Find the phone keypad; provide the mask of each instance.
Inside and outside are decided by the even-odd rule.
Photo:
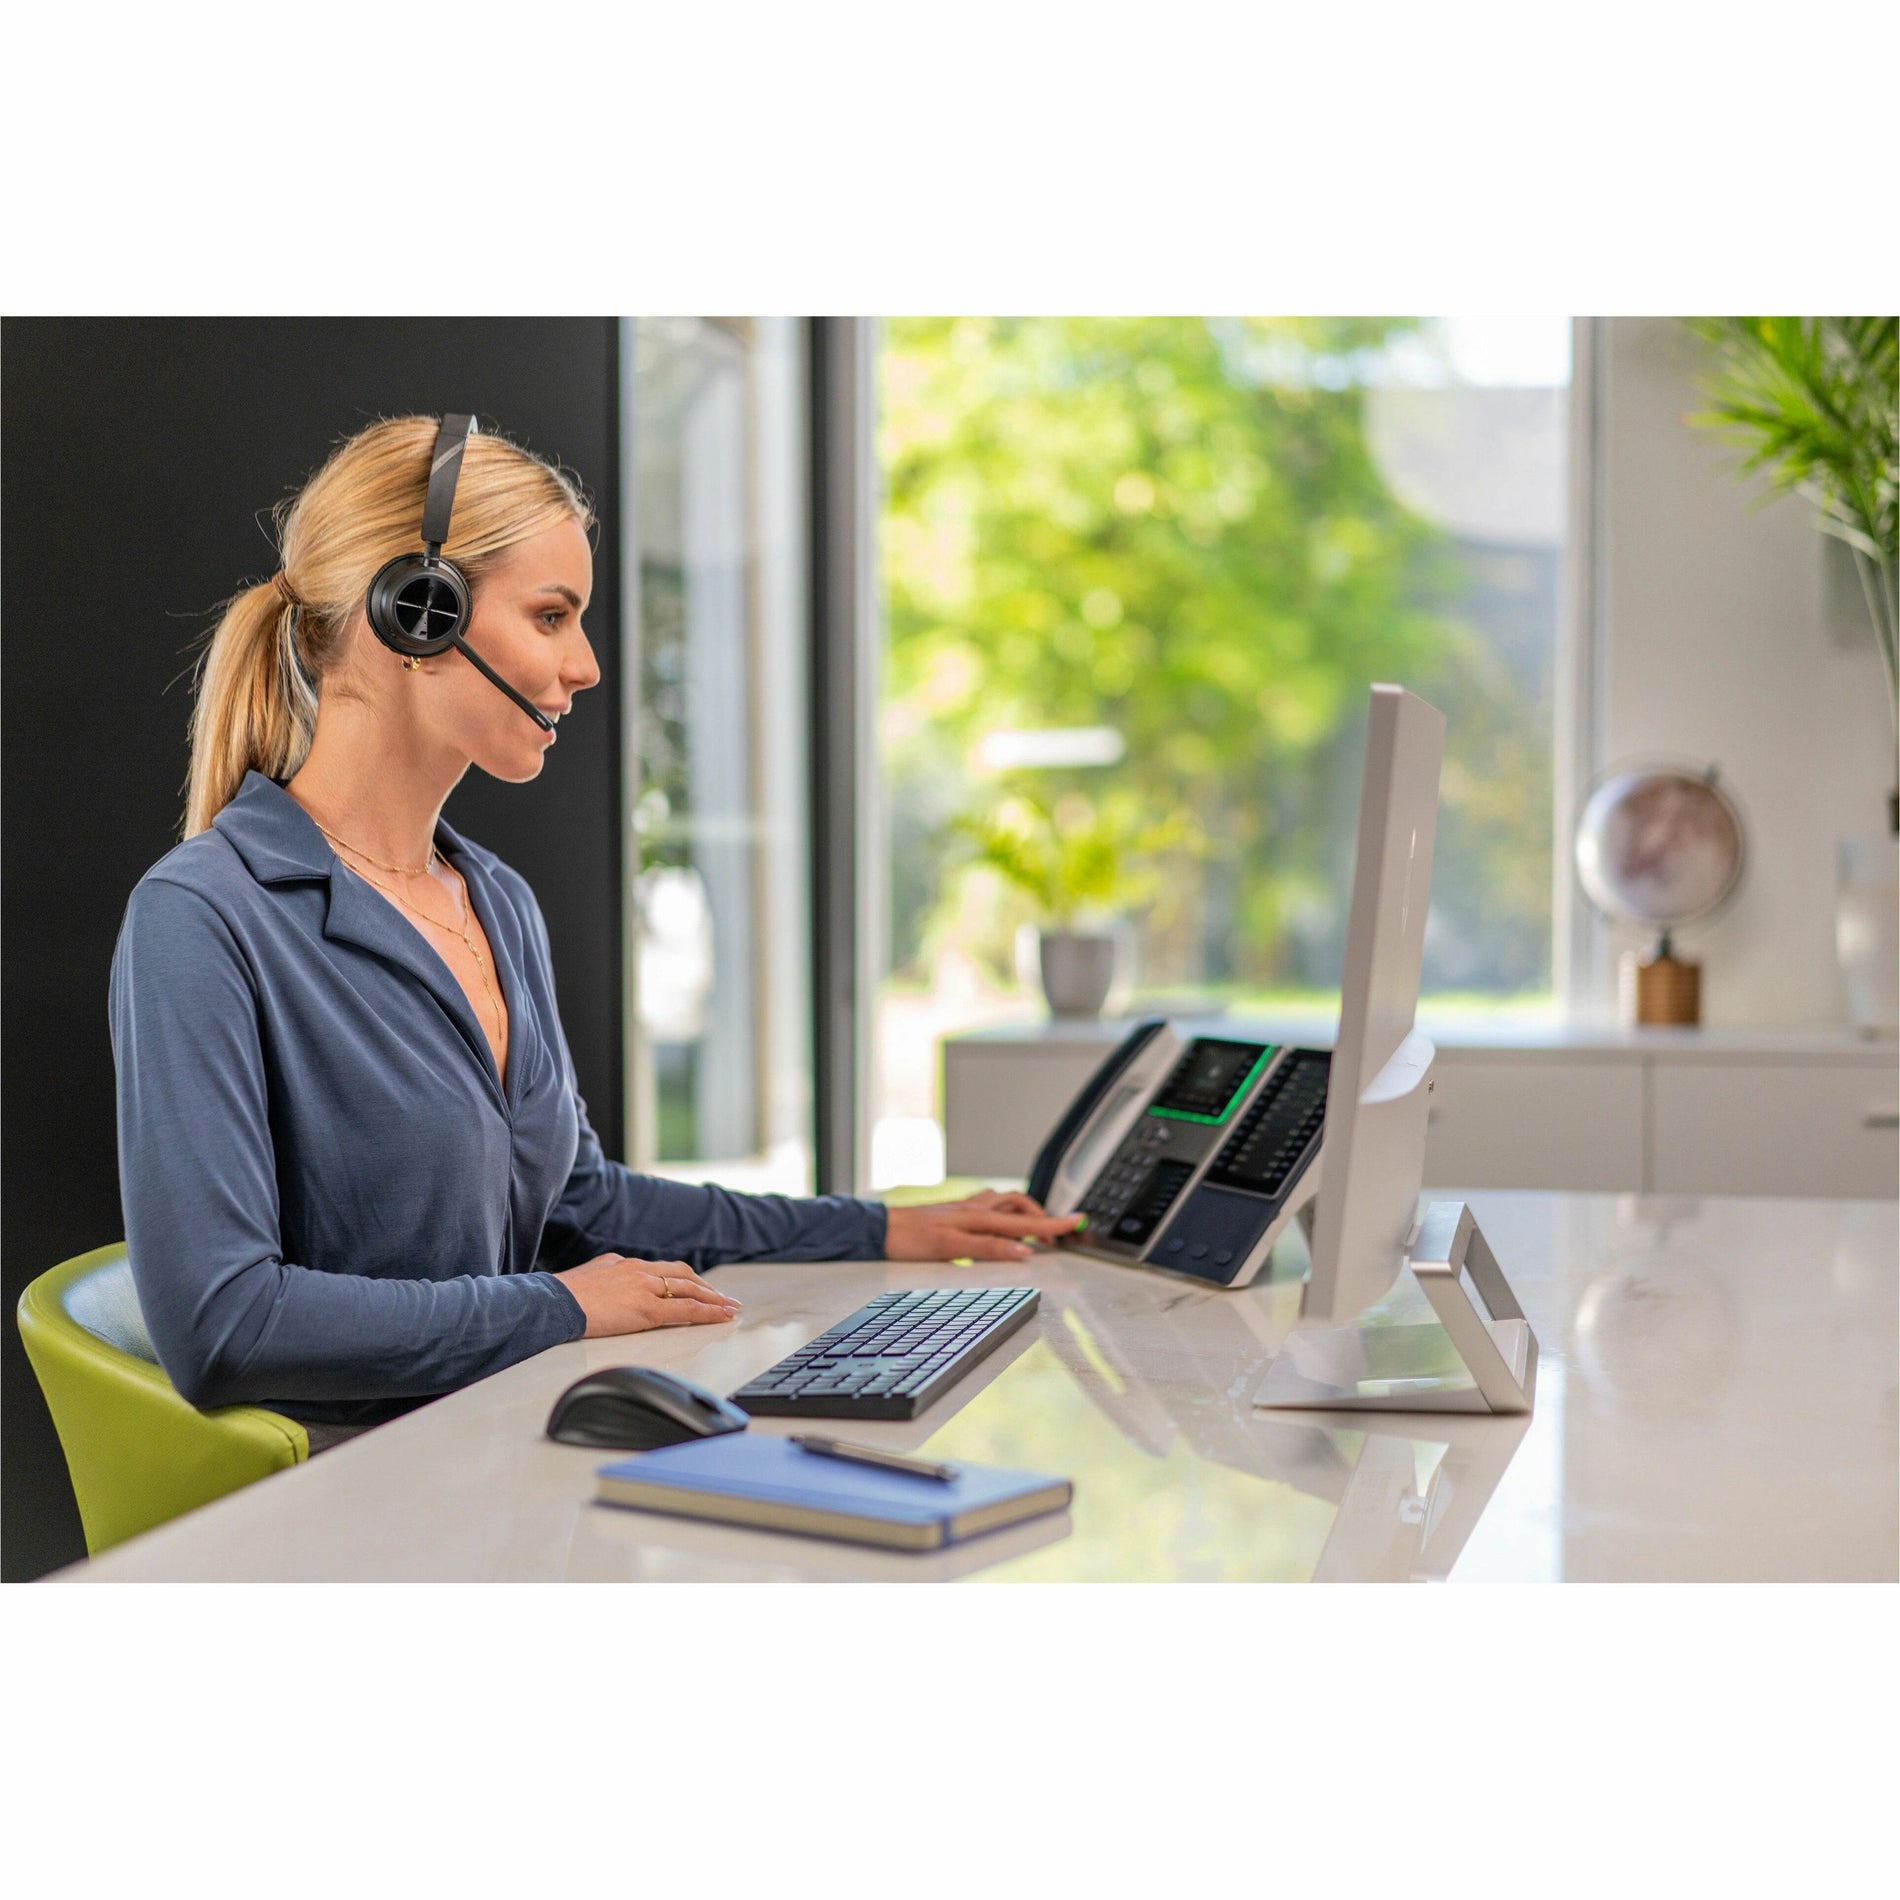
[[[1175,1130],[1167,1121],[1145,1117],[1124,1139],[1119,1149],[1098,1175],[1081,1207],[1093,1226],[1105,1233],[1111,1233],[1143,1192],[1154,1166],[1175,1139]]]
[[[1129,1160],[1119,1155],[1102,1170],[1082,1204],[1082,1211],[1088,1215],[1091,1226],[1109,1233],[1125,1213],[1146,1178],[1151,1166],[1150,1158],[1143,1154]]]
[[[1192,1161],[1169,1158],[1166,1152],[1174,1140],[1174,1132],[1165,1122],[1149,1121],[1138,1125],[1097,1177],[1081,1206],[1094,1232],[1104,1239],[1139,1247],[1151,1234],[1195,1169]]]
[[[1127,1210],[1115,1221],[1111,1236],[1117,1241],[1135,1248],[1145,1244],[1169,1210],[1181,1189],[1194,1173],[1194,1165],[1181,1161],[1160,1161],[1145,1179]]]

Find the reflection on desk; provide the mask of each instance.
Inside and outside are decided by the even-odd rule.
[[[1249,1402],[1274,1351],[1274,1340],[1257,1329],[1262,1307],[1238,1309],[1253,1325],[1235,1326],[1235,1302],[1208,1296],[1183,1302],[1134,1323],[1091,1310],[1087,1288],[1053,1296],[1061,1321],[1047,1337],[1069,1376],[1127,1439],[1163,1461],[1178,1437],[1196,1457],[1292,1490],[1332,1508],[1325,1539],[1307,1574],[1315,1581],[1445,1580],[1529,1428],[1529,1419],[1396,1418],[1362,1413],[1295,1417],[1258,1411]],[[1164,1354],[1178,1377],[1162,1383],[1143,1380],[1134,1369],[1144,1361],[1152,1368]]]
[[[989,1269],[886,1263],[752,1264],[718,1270],[747,1306],[738,1325],[579,1342],[544,1354],[65,1573],[85,1578],[672,1580],[818,1579],[1179,1580],[1894,1578],[1896,1571],[1896,1209],[1889,1203],[1694,1201],[1500,1193],[1471,1196],[1544,1347],[1536,1409],[1530,1420],[1265,1413],[1249,1401],[1298,1308],[1290,1277],[1227,1293],[1140,1270],[1056,1254]],[[1034,1283],[1045,1296],[1034,1322],[919,1420],[853,1423],[850,1435],[900,1450],[1064,1473],[1077,1487],[1071,1512],[923,1557],[594,1506],[596,1452],[551,1444],[540,1433],[554,1395],[587,1370],[615,1363],[661,1364],[726,1393],[886,1287]],[[752,1430],[799,1430],[796,1421],[765,1419]],[[1401,1290],[1391,1317],[1418,1318]]]

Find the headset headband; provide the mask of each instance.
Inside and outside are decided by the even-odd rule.
[[[472,415],[446,415],[441,419],[431,456],[421,535],[424,553],[399,555],[384,564],[372,578],[366,598],[367,619],[376,636],[410,665],[454,648],[544,731],[553,733],[552,719],[502,677],[466,643],[463,637],[472,616],[472,591],[466,574],[440,554],[448,535],[453,504],[465,448],[478,427]]]
[[[431,560],[437,557],[447,537],[463,454],[469,438],[478,431],[475,417],[467,415],[445,415],[442,419],[432,453],[421,535]]]

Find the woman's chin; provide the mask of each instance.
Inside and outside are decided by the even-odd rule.
[[[539,777],[544,767],[547,753],[552,748],[542,742],[538,733],[531,742],[533,749],[530,755],[519,743],[494,748],[488,756],[476,761],[489,776],[506,783],[527,783]]]

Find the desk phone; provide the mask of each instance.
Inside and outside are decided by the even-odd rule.
[[[1317,1192],[1331,1053],[1215,1036],[1184,1037],[1162,1019],[1140,1022],[1098,1069],[1054,1129],[1029,1176],[1028,1191],[1054,1214],[1085,1213],[1088,1225],[1061,1244],[1094,1257],[1160,1268],[1224,1286],[1242,1286],[1257,1275],[1289,1221],[1302,1216]]]

